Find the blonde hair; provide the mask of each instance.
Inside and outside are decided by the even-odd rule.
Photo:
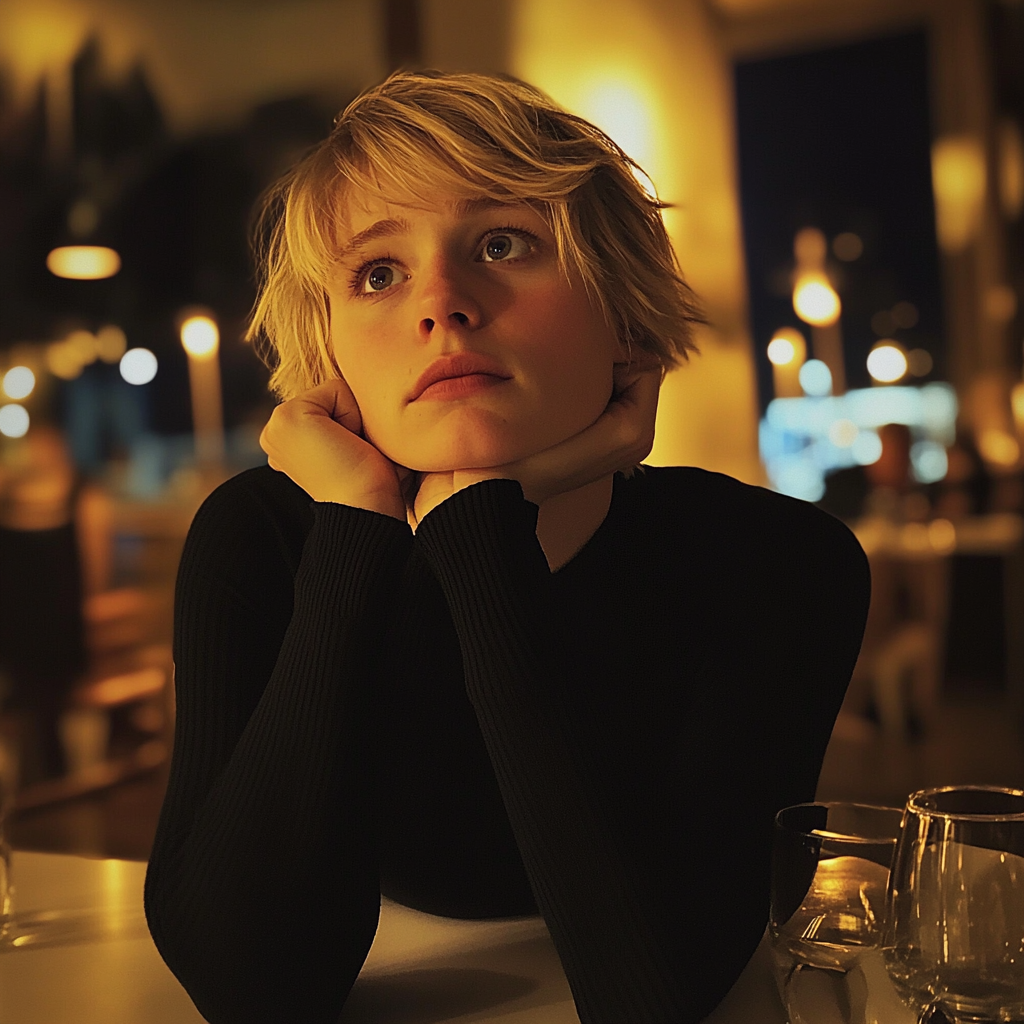
[[[357,97],[338,117],[330,136],[265,193],[256,223],[255,242],[260,287],[248,334],[272,368],[270,387],[284,400],[340,374],[330,343],[329,306],[325,285],[337,255],[336,235],[346,193],[352,188],[395,201],[427,202],[439,188],[461,198],[531,204],[551,226],[562,270],[574,269],[632,357],[639,348],[669,369],[693,352],[693,324],[704,322],[694,295],[682,276],[659,212],[667,206],[645,190],[635,176],[638,166],[613,140],[587,121],[561,109],[541,92],[517,80],[476,74],[399,72]]]

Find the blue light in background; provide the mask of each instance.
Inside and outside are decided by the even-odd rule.
[[[760,451],[772,486],[778,491],[809,501],[818,501],[824,493],[824,477],[835,470],[859,464],[867,465],[877,460],[882,451],[877,429],[887,423],[903,423],[910,428],[914,442],[911,457],[914,476],[921,484],[941,481],[947,470],[945,448],[954,441],[958,407],[955,391],[949,384],[935,382],[920,388],[896,386],[852,390],[841,396],[826,395],[776,399],[769,403],[759,430]]]
[[[817,397],[823,397],[831,394],[833,384],[831,371],[824,362],[816,359],[812,359],[805,362],[799,370],[799,383],[808,396]]]
[[[917,441],[912,447],[910,455],[914,476],[921,483],[931,483],[939,481],[945,477],[948,470],[948,460],[945,447],[933,441],[927,440]]]

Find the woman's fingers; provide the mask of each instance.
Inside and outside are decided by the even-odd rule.
[[[503,469],[523,484],[524,492],[529,500],[539,503],[557,494],[572,490],[637,464],[648,455],[653,445],[658,396],[662,376],[660,367],[638,368],[634,366],[616,377],[616,393],[603,414],[594,424],[565,441]]]
[[[351,433],[359,436],[362,431],[362,421],[358,405],[351,390],[343,379],[337,378],[326,382],[306,392],[295,400],[299,405],[300,414],[313,416],[326,415]]]
[[[271,468],[286,474],[315,500],[341,503],[384,513],[405,520],[405,507],[395,466],[371,444],[360,436],[362,425],[360,411],[351,391],[342,379],[327,382],[277,406],[259,438]]]
[[[282,433],[290,436],[295,430],[307,427],[328,427],[330,421],[357,437],[362,431],[362,421],[358,406],[346,382],[340,379],[334,379],[309,390],[277,406],[261,435],[260,443],[268,455],[272,454],[271,448]]]

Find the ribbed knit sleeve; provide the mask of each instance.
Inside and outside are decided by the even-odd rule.
[[[537,508],[524,500],[517,482],[488,480],[457,493],[426,516],[416,533],[445,593],[462,647],[466,683],[535,897],[549,927],[584,1024],[666,1024],[697,1019],[680,984],[681,972],[668,953],[675,945],[644,911],[637,883],[643,871],[628,833],[628,822],[610,795],[618,788],[603,777],[593,735],[573,712],[567,681],[573,668],[563,662],[559,632],[560,612],[553,604],[550,572],[535,534]]]
[[[146,911],[154,942],[203,1015],[213,1024],[312,1024],[335,1021],[373,938],[380,907],[369,770],[369,668],[381,618],[413,540],[406,524],[366,511],[333,504],[314,505],[313,522],[297,567],[288,565],[276,523],[235,487],[213,496],[196,517],[183,553],[176,592],[175,641],[177,724],[171,776],[146,881]]]

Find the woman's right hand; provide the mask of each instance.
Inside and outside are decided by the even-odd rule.
[[[261,434],[260,441],[271,468],[284,473],[318,502],[333,502],[383,513],[406,522],[406,506],[401,487],[404,472],[361,436],[362,428],[361,414],[353,394],[343,379],[333,379],[277,406]]]

